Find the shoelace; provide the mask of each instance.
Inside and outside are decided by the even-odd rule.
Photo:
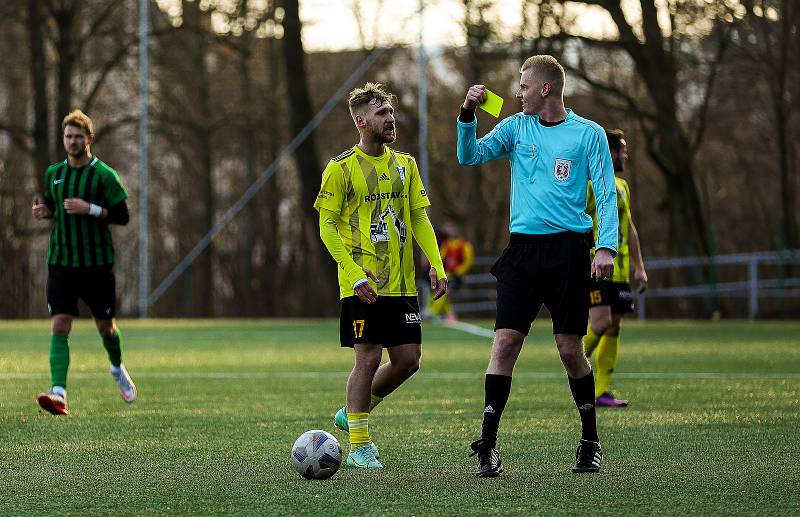
[[[371,447],[365,446],[358,448],[362,451],[358,455],[363,459],[365,463],[369,463],[377,460],[374,455],[374,451]]]
[[[128,376],[124,375],[122,371],[121,371],[117,374],[112,373],[112,374],[115,378],[115,380],[127,389],[130,389],[130,383],[128,380]]]

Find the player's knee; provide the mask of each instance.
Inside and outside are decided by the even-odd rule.
[[[594,334],[599,336],[604,334],[608,332],[611,327],[612,323],[610,319],[605,317],[598,317],[591,320],[590,325],[591,329]]]
[[[403,371],[405,375],[409,377],[414,374],[418,371],[420,367],[420,363],[419,358],[415,358],[417,359],[404,361],[400,366]]]
[[[513,363],[519,355],[522,344],[522,342],[507,336],[500,337],[498,336],[495,341],[493,348],[494,359],[502,364]]]
[[[377,369],[379,367],[382,355],[380,347],[377,347],[373,350],[361,350],[356,355],[355,362],[356,368],[374,373]]]
[[[105,338],[112,338],[116,331],[113,321],[107,320],[97,320],[96,323],[97,328],[100,335]]]
[[[421,354],[418,352],[412,354],[408,354],[396,359],[392,360],[392,363],[394,367],[402,372],[405,376],[409,377],[418,371],[420,367],[420,360]]]
[[[69,335],[71,329],[72,317],[68,315],[57,315],[52,318],[52,333],[55,335]]]
[[[565,342],[557,343],[560,357],[562,362],[569,371],[579,370],[583,368],[584,365],[588,364],[582,343],[578,340],[577,344],[572,342]]]
[[[561,354],[562,363],[568,375],[573,378],[580,378],[591,372],[591,366],[584,354],[580,353],[570,353]]]

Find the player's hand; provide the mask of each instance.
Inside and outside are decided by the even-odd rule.
[[[47,205],[43,203],[38,196],[34,197],[32,205],[32,215],[38,220],[47,219],[52,217],[52,214]]]
[[[614,260],[609,249],[604,248],[600,248],[596,251],[591,270],[596,280],[610,279],[613,275],[614,269]]]
[[[377,293],[374,290],[368,281],[360,284],[354,289],[356,295],[363,303],[371,304],[377,301],[378,297]],[[364,267],[364,272],[368,278],[378,283],[378,278],[368,269]]]
[[[78,215],[89,214],[90,204],[86,201],[80,198],[69,198],[64,200],[64,208],[67,213],[73,215]]]
[[[448,282],[447,278],[444,278],[437,281],[437,271],[432,267],[429,272],[430,285],[432,292],[432,296],[433,300],[437,300],[446,294],[447,290]]]
[[[647,289],[648,283],[648,278],[646,272],[643,270],[638,270],[638,269],[634,271],[634,286],[639,294],[643,293]]]
[[[486,86],[481,84],[477,85],[474,85],[470,87],[467,93],[463,106],[466,109],[475,109],[479,104],[483,103],[486,99]]]

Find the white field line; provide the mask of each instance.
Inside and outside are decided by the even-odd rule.
[[[439,320],[431,320],[433,323],[449,328],[462,331],[473,335],[492,338],[495,335],[494,330],[460,321],[454,321],[450,322]]]
[[[220,380],[237,379],[247,380],[274,379],[345,378],[350,374],[346,371],[265,372],[196,372],[192,371],[180,372],[138,372],[133,370],[134,379],[183,379],[187,380],[198,379]],[[619,372],[614,374],[616,378],[635,379],[681,380],[800,380],[800,373],[796,372]],[[485,372],[429,372],[421,371],[417,376],[423,378],[438,380],[478,379],[483,378]],[[45,379],[50,377],[48,373],[17,372],[0,373],[0,381]],[[519,379],[563,379],[566,374],[562,372],[516,372],[513,377]],[[69,374],[70,378],[85,379],[107,378],[110,374],[97,372],[77,372]]]

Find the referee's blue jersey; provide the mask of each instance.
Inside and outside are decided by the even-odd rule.
[[[616,256],[618,240],[618,221],[614,170],[605,132],[601,126],[568,110],[565,121],[555,126],[545,126],[540,123],[538,115],[526,115],[520,112],[503,120],[483,138],[476,139],[477,118],[468,123],[457,120],[458,128],[457,153],[461,165],[478,165],[505,156],[509,157],[511,168],[510,229],[511,233],[534,234],[548,234],[566,231],[585,233],[593,229],[592,218],[585,213],[588,182],[591,178],[597,205],[598,229],[597,248],[607,248]]]

